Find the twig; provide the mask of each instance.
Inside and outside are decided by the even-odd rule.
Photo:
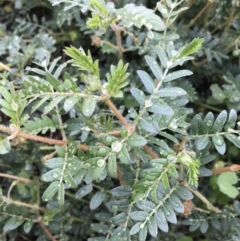
[[[69,192],[65,191],[65,195],[75,200],[76,201],[88,204],[89,206],[89,201],[82,199],[84,198],[78,199],[76,199],[75,195],[74,195]]]
[[[105,40],[101,40],[101,44],[105,44],[110,46],[115,49],[116,49],[117,52],[118,48],[116,45],[115,45]]]
[[[205,104],[200,101],[193,101],[195,102],[193,103],[206,108],[217,112],[221,112],[223,110],[220,109],[207,104]]]
[[[113,112],[115,115],[123,125],[127,128],[128,132],[133,133],[134,130],[132,126],[129,124],[128,123],[126,120],[115,106],[110,99],[106,98],[103,100]]]
[[[215,175],[227,172],[236,172],[240,171],[240,165],[236,164],[234,164],[228,167],[224,167],[218,168],[212,170],[212,175]]]
[[[144,150],[154,159],[157,159],[158,157],[158,155],[153,151],[152,150],[149,146],[145,145],[141,148]]]
[[[11,70],[11,68],[10,67],[6,65],[1,62],[0,63],[0,68],[1,68],[8,71],[9,73]]]
[[[26,207],[34,210],[45,211],[46,211],[46,209],[38,206],[39,205],[34,205],[18,201],[16,201],[6,197],[2,197],[4,202],[5,202],[9,204],[13,204],[13,205]]]
[[[188,7],[190,10],[190,7],[194,4],[195,0],[190,0],[186,3],[187,4],[182,7]],[[177,19],[178,19],[183,15],[185,11],[188,11],[186,10],[183,11],[179,13],[181,14],[178,14]]]
[[[85,223],[86,221],[84,219],[73,216],[71,216],[70,219],[71,221],[75,221],[81,223]]]
[[[115,130],[107,132],[97,134],[97,137],[100,137],[106,135],[120,136],[121,135],[121,131],[119,130]]]
[[[238,46],[240,40],[240,36],[232,42],[227,46],[226,46],[225,50],[227,50],[231,48],[231,47],[235,45],[237,49],[237,45]]]
[[[104,98],[104,101],[113,112],[120,121],[127,129],[129,134],[130,134],[134,133],[135,129],[136,128],[132,125],[128,124],[128,122],[126,120],[118,110],[112,102],[111,100],[106,98],[105,100]],[[141,148],[143,149],[153,158],[155,159],[159,157],[158,156],[155,152],[153,152],[149,146],[145,145]]]
[[[195,24],[195,23],[201,16],[205,11],[215,0],[208,0],[208,1],[198,14],[196,16],[194,19],[192,19],[185,29],[186,30],[188,30],[191,26]]]
[[[47,155],[42,158],[42,163],[44,163],[48,160],[53,158],[57,153],[57,151],[55,151]]]
[[[17,135],[19,137],[23,137],[23,138],[31,140],[40,142],[49,144],[50,145],[57,145],[62,146],[66,143],[64,141],[40,136],[27,133],[20,131],[19,131]],[[13,131],[11,130],[12,129],[3,125],[0,125],[0,131],[6,132],[7,133],[12,134]],[[84,151],[88,150],[90,148],[86,145],[84,145],[80,144],[78,148]]]
[[[173,148],[176,153],[178,153],[182,150],[183,150],[185,146],[188,141],[187,137],[183,137],[182,141],[177,145],[174,145],[174,148]]]
[[[127,185],[125,181],[122,176],[122,174],[118,166],[117,169],[117,173],[118,181],[119,179],[120,183],[122,186],[126,186]]]
[[[117,47],[118,45],[119,58],[122,59],[122,57],[124,50],[122,46],[121,37],[121,30],[122,32],[121,28],[120,28],[114,23],[112,24],[111,25],[111,26],[116,35]]]
[[[123,27],[121,27],[121,30],[128,35],[133,38],[133,41],[138,45],[140,45],[140,42],[138,38],[134,36],[135,35],[131,32],[130,32]],[[125,48],[124,51],[125,52],[128,50]]]
[[[235,10],[236,12],[238,2],[240,1],[236,0],[235,0],[232,7],[229,18],[228,18],[225,29],[223,30],[225,31],[229,30],[228,29],[232,23],[232,20],[233,22],[235,15],[234,17]],[[237,13],[237,17],[239,16]]]
[[[188,183],[186,181],[182,184],[189,190],[203,202],[206,204],[208,210],[210,210],[217,213],[221,213],[221,210],[216,207],[214,207],[212,203],[207,200],[200,192],[189,187]]]
[[[10,128],[12,132],[10,136],[7,137],[8,140],[11,140],[15,139],[20,131],[20,127],[17,126],[12,124],[11,126],[10,124]]]
[[[0,177],[3,177],[16,180],[23,183],[30,183],[31,181],[32,180],[28,179],[12,175],[8,174],[0,173]]]
[[[11,191],[15,185],[17,185],[18,181],[16,180],[12,182],[8,190],[7,197],[9,200],[10,198]]]
[[[7,65],[6,65],[1,62],[0,63],[0,68],[1,68],[9,72],[11,72],[11,68]],[[18,77],[20,77],[20,74],[18,73],[13,74]]]
[[[154,13],[157,11],[158,7],[158,3],[157,3],[153,11],[154,11]],[[160,0],[157,2],[163,3],[164,1],[165,0]]]
[[[57,241],[51,233],[43,223],[41,220],[41,216],[40,219],[38,222],[39,225],[47,236],[48,236],[49,239],[53,241]]]
[[[209,214],[210,212],[206,210],[199,208],[195,207],[192,209],[199,211],[199,212],[203,212]]]
[[[211,31],[211,35],[213,35],[216,31],[220,29],[224,29],[225,33],[231,25],[232,21],[240,16],[239,15],[237,12],[235,15],[235,10],[239,8],[237,8],[238,0],[235,0],[231,9],[230,14],[226,21],[220,25],[218,25]]]
[[[192,61],[192,63],[196,66],[201,66],[208,62],[207,58],[203,59],[202,61],[198,62]]]

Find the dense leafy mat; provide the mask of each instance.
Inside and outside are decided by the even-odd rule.
[[[102,0],[21,0],[9,1],[1,0],[0,5],[0,195],[0,240],[41,240],[144,241],[240,240],[239,164],[240,132],[239,125],[240,93],[239,52],[240,38],[240,0],[185,0],[140,1],[130,0],[106,1]]]

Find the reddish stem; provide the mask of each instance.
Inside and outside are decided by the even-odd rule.
[[[122,124],[127,128],[128,132],[132,133],[134,132],[134,128],[129,124],[128,123],[126,120],[115,106],[112,102],[111,100],[106,98],[105,100],[104,98],[104,101],[113,112]]]
[[[240,171],[240,165],[236,164],[234,164],[228,167],[224,167],[218,168],[212,170],[212,175],[215,175],[227,172],[235,172]]]
[[[57,241],[51,233],[43,223],[41,220],[41,217],[40,220],[38,222],[39,226],[41,227],[44,232],[48,237],[51,241]]]
[[[49,144],[50,145],[57,145],[62,146],[66,143],[64,141],[40,136],[27,133],[23,132],[19,131],[16,136],[19,137],[23,137],[23,138],[31,140],[40,142]],[[9,128],[5,126],[1,125],[0,125],[0,130],[7,133],[11,134],[14,132]],[[89,147],[86,145],[80,144],[79,147],[79,149],[86,151]]]

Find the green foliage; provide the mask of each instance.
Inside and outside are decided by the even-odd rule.
[[[98,62],[99,61],[93,61],[90,52],[88,52],[87,56],[86,54],[82,48],[80,49],[79,50],[74,47],[67,47],[65,51],[65,53],[73,59],[73,66],[75,66],[82,70],[89,72],[91,74],[97,76],[95,77],[99,77]]]
[[[11,147],[10,141],[6,138],[2,139],[1,138],[0,147],[0,154],[4,155],[2,154],[7,154],[9,151],[10,153]]]
[[[218,178],[217,183],[221,192],[232,198],[234,198],[238,196],[239,195],[239,191],[234,185],[238,183],[238,176],[234,173],[221,173]]]
[[[123,97],[123,94],[121,90],[119,90],[123,88],[127,85],[128,85],[127,81],[126,81],[129,76],[129,73],[126,73],[126,72],[128,65],[129,64],[123,65],[123,61],[119,61],[118,65],[115,67],[116,66],[111,66],[111,74],[107,74],[107,78],[108,82],[106,89],[107,87],[108,93],[109,95],[115,97]]]
[[[11,118],[11,123],[17,125],[17,126],[21,126],[28,118],[28,116],[27,114],[23,114],[23,112],[26,106],[26,101],[21,99],[21,92],[18,92],[16,93],[12,84],[9,84],[9,90],[3,87],[0,87],[1,95],[2,95],[4,99],[0,99],[1,108],[1,112],[2,112],[6,115]]]
[[[58,130],[60,126],[59,127],[57,116],[52,116],[52,119],[51,119],[47,116],[42,116],[42,118],[35,117],[34,120],[31,120],[27,121],[24,125],[27,127],[23,130],[26,130],[26,132],[31,132],[29,133],[37,134],[41,132],[43,134],[45,134],[49,129],[51,132],[55,132],[57,128]]]
[[[201,39],[197,38],[195,39],[187,45],[185,46],[179,51],[178,56],[179,58],[182,57],[190,55],[195,53],[198,52],[201,47],[201,46],[204,41],[204,39]]]
[[[145,26],[149,31],[153,30],[158,31],[162,31],[166,28],[164,23],[159,16],[155,14],[153,10],[149,9],[144,6],[137,6],[134,4],[126,4],[123,9],[118,9],[117,12],[123,19],[120,23],[124,26],[129,28],[133,25],[139,28],[143,26]]]
[[[157,241],[161,240],[184,241],[197,240],[200,236],[205,240],[239,240],[240,206],[238,199],[239,193],[239,163],[240,135],[238,111],[240,107],[239,41],[240,29],[238,1],[223,1],[217,3],[198,1],[191,6],[191,1],[177,0],[154,1],[54,0],[32,1],[18,0],[0,2],[0,132],[0,175],[1,179],[0,200],[0,240],[119,241]]]

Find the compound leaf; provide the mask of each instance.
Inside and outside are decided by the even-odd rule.
[[[72,59],[73,66],[79,67],[81,71],[82,70],[89,72],[99,78],[99,74],[98,61],[93,61],[93,60],[89,51],[87,55],[83,49],[83,48],[78,49],[72,46],[70,47],[66,47],[65,51],[64,51],[67,55],[71,57]]]
[[[48,113],[59,104],[62,100],[66,98],[66,96],[60,95],[56,97],[45,106],[43,110],[43,114],[46,115]]]
[[[120,60],[117,66],[115,66],[111,65],[110,71],[110,75],[108,72],[107,77],[107,82],[108,80],[107,87],[108,93],[110,96],[117,97],[119,96],[119,91],[127,85],[128,85],[128,82],[126,81],[129,75],[130,74],[126,72],[128,67],[128,64],[123,65],[123,61],[121,60]]]
[[[179,58],[183,57],[188,56],[197,52],[199,52],[197,51],[201,48],[203,41],[204,43],[204,39],[202,38],[196,38],[194,39],[187,45],[183,48],[181,49],[180,53],[178,53],[177,57]]]

